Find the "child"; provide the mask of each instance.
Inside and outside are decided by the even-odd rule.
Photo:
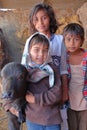
[[[26,99],[28,103],[25,110],[26,116],[26,122],[28,130],[60,130],[61,117],[60,115],[59,106],[62,94],[61,87],[60,77],[58,71],[58,70],[52,62],[51,59],[49,49],[50,49],[50,45],[49,41],[47,37],[41,33],[37,32],[38,33],[34,33],[28,40],[27,46],[25,46],[27,55],[23,57],[22,62],[23,65],[25,65],[29,72],[28,81],[29,81],[28,90],[26,97]]]
[[[29,18],[30,32],[32,34],[36,32],[36,31],[40,32],[44,34],[49,38],[50,42],[51,55],[53,62],[55,65],[60,71],[60,72],[62,79],[62,85],[63,93],[62,102],[63,102],[67,101],[68,97],[67,82],[67,77],[66,73],[67,75],[66,60],[66,52],[65,47],[62,41],[63,39],[62,35],[58,35],[54,34],[56,31],[58,27],[58,24],[56,19],[55,16],[54,12],[51,6],[43,3],[41,3],[36,5],[35,5],[31,11],[30,14]],[[26,40],[26,44],[24,49],[23,56],[27,55],[26,54],[26,50],[27,44],[28,43]]]
[[[69,130],[87,130],[87,100],[86,102],[87,94],[87,73],[87,52],[83,49],[80,47],[83,45],[84,39],[84,30],[82,26],[76,23],[70,23],[65,27],[63,31],[64,41],[68,52],[67,55],[67,61],[69,76],[69,96],[70,108],[69,108],[67,113],[68,115],[68,120]]]

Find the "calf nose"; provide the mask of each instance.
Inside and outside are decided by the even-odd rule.
[[[6,99],[11,98],[12,98],[13,93],[11,92],[13,91],[8,91],[10,92],[5,92],[2,94],[2,98],[8,98]]]

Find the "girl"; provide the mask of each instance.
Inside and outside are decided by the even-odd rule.
[[[67,113],[68,115],[68,120],[69,130],[87,130],[87,100],[86,102],[87,96],[87,52],[83,49],[81,49],[82,44],[83,46],[84,38],[84,30],[82,26],[76,23],[70,23],[65,27],[63,32],[64,40],[66,47],[68,51],[67,56],[67,61],[69,76],[68,74],[69,80],[69,96],[70,108],[69,108]]]
[[[28,103],[26,107],[25,114],[26,112],[26,122],[28,130],[60,130],[61,117],[60,115],[59,106],[62,94],[61,87],[60,77],[58,71],[58,70],[52,62],[51,59],[49,49],[50,49],[50,45],[49,41],[47,37],[41,33],[38,32],[34,34],[27,40],[27,46],[25,46],[26,48],[27,55],[24,56],[22,62],[25,65],[29,72],[28,80],[29,82],[28,89],[27,89],[28,91],[26,95],[26,99]]]
[[[52,60],[55,66],[59,69],[62,79],[62,86],[63,92],[62,101],[65,102],[68,98],[67,80],[67,76],[66,73],[67,75],[66,62],[66,52],[65,47],[62,41],[63,39],[62,35],[58,35],[54,34],[58,28],[58,24],[56,19],[55,16],[53,9],[51,6],[44,3],[40,3],[40,4],[35,5],[32,9],[29,16],[30,33],[32,34],[38,31],[39,32],[43,33],[44,34],[48,37],[50,41],[50,45],[51,53]],[[23,56],[27,55],[26,54],[26,47],[28,42],[26,40],[26,44],[24,49]]]

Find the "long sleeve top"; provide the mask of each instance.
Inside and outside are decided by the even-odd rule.
[[[50,89],[49,82],[49,78],[47,77],[44,78],[37,82],[38,83],[29,82],[28,89],[28,91],[32,92],[35,97],[35,103],[29,103],[27,104],[25,112],[26,112],[26,119],[30,120],[31,122],[43,125],[49,125],[60,124],[62,120],[61,117],[59,107],[60,102],[62,94],[61,89],[60,75],[58,73],[58,69],[53,65],[51,65],[51,66],[54,71],[54,77],[55,81],[54,82],[54,86],[51,88]]]

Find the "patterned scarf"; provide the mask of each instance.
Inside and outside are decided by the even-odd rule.
[[[46,64],[48,65],[44,65],[43,67],[38,66],[40,67],[34,66],[36,67],[28,67],[32,69],[29,69],[28,81],[34,82],[35,83],[39,81],[44,78],[49,76],[49,83],[50,87],[53,87],[54,83],[54,73],[51,67],[49,66],[51,65]]]
[[[28,49],[29,51],[29,45],[30,41],[34,36],[38,34],[43,35],[48,39],[45,35],[39,32],[37,32],[35,33],[27,39],[24,49],[24,50],[21,63],[22,64],[25,66],[26,66],[27,69],[29,69],[29,76],[28,80],[32,82],[37,82],[44,78],[45,77],[49,76],[49,83],[50,87],[53,87],[54,83],[54,72],[50,65],[49,64],[51,61],[52,63],[51,55],[50,57],[50,53],[48,50],[48,56],[45,62],[46,63],[44,63],[41,65],[37,65],[36,63],[32,62],[32,61],[29,54]],[[31,72],[30,70],[31,67]],[[49,44],[50,46],[50,43]]]

